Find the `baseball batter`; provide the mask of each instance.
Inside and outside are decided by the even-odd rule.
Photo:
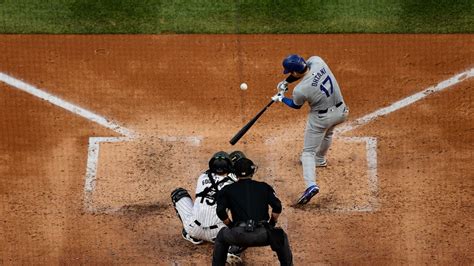
[[[295,54],[287,57],[283,60],[284,74],[290,74],[286,79],[277,85],[278,93],[271,99],[275,101],[280,101],[293,108],[298,109],[306,102],[309,104],[310,108],[304,135],[304,146],[301,156],[301,160],[304,180],[307,188],[297,202],[299,204],[306,204],[315,195],[319,192],[319,187],[316,182],[316,167],[324,167],[328,165],[325,157],[331,144],[335,126],[345,121],[349,112],[349,108],[345,105],[339,85],[333,73],[323,59],[317,56],[312,56],[306,61],[300,56]],[[293,98],[288,98],[284,97],[284,93],[288,90],[288,84],[296,81],[300,80],[293,90]]]
[[[204,241],[213,242],[221,228],[225,226],[223,222],[219,219],[216,213],[216,194],[224,187],[237,181],[236,177],[232,172],[232,163],[228,154],[222,151],[215,153],[209,162],[209,170],[201,174],[198,179],[196,187],[196,193],[194,203],[188,192],[183,188],[177,188],[171,194],[171,198],[176,211],[183,224],[183,228],[182,232],[183,238],[194,244],[200,244]]]

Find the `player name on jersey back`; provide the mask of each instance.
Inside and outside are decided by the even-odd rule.
[[[205,185],[211,184],[212,186],[212,183],[209,178],[206,178],[202,180],[202,186],[208,187]],[[227,184],[226,182],[217,182],[218,189],[219,188],[220,188]]]
[[[319,86],[318,85],[319,80],[320,81],[323,76],[324,75],[327,73],[326,69],[324,67],[318,72],[316,72],[312,74],[316,77],[314,77],[312,82],[311,85],[315,87]]]

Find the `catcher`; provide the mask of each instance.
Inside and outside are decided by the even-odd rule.
[[[213,155],[209,162],[209,169],[200,175],[197,182],[195,198],[194,202],[186,189],[182,188],[177,188],[171,193],[171,197],[173,204],[178,216],[183,224],[182,235],[184,239],[189,241],[194,244],[198,245],[206,241],[213,243],[218,233],[225,225],[216,215],[216,200],[217,192],[224,187],[237,181],[236,177],[233,173],[233,164],[228,154],[222,150]]]

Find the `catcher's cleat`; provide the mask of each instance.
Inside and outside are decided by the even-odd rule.
[[[196,245],[202,244],[205,241],[198,239],[194,238],[189,235],[183,227],[182,234],[183,238]]]
[[[302,205],[303,205],[309,202],[313,196],[314,196],[319,192],[319,188],[317,185],[313,185],[309,187],[308,187],[300,198],[298,199],[297,204]]]

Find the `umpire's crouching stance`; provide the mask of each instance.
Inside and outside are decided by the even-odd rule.
[[[212,265],[225,265],[228,250],[230,245],[234,245],[242,247],[253,247],[270,245],[272,250],[276,252],[281,265],[292,265],[292,255],[287,236],[282,228],[274,228],[282,208],[281,202],[276,196],[272,187],[266,183],[252,180],[251,178],[255,171],[256,167],[252,161],[246,158],[242,152],[242,157],[235,161],[234,165],[235,173],[239,179],[236,183],[226,186],[218,193],[217,200],[217,207],[216,211],[218,216],[228,227],[225,227],[219,232],[215,241]],[[269,205],[272,207],[271,219],[268,213]],[[231,211],[232,220],[228,217],[227,208]]]

